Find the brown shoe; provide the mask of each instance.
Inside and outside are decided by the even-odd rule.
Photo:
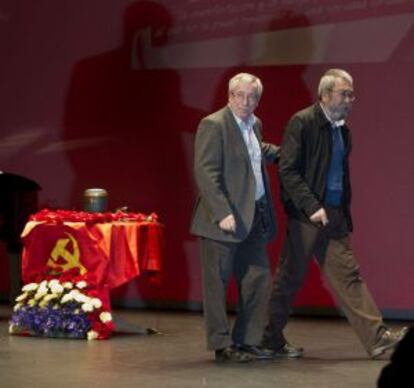
[[[254,360],[254,357],[247,353],[236,348],[232,347],[226,347],[226,348],[215,350],[215,361],[219,363],[227,362],[244,363],[250,362]]]
[[[393,349],[402,339],[408,331],[408,327],[403,327],[399,329],[387,329],[383,334],[380,339],[374,347],[368,352],[371,358],[375,358],[379,357],[387,351]]]

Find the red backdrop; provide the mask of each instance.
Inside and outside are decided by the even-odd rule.
[[[410,200],[414,191],[412,143],[414,139],[410,115],[412,109],[414,45],[414,7],[412,1],[346,0],[239,1],[126,1],[106,2],[90,0],[84,2],[40,0],[35,2],[3,0],[0,6],[0,47],[2,54],[0,65],[0,169],[34,179],[42,186],[40,206],[80,208],[84,188],[103,187],[108,190],[111,208],[127,205],[133,210],[158,213],[166,228],[166,269],[161,287],[143,277],[118,290],[115,296],[126,303],[147,299],[185,306],[202,300],[197,240],[188,234],[192,205],[196,192],[192,176],[192,148],[195,131],[200,117],[226,104],[227,79],[239,70],[253,72],[262,78],[265,90],[258,114],[263,120],[266,140],[279,143],[286,120],[295,112],[313,101],[319,77],[328,67],[344,67],[354,75],[357,100],[350,122],[354,141],[352,161],[353,207],[355,221],[354,246],[366,279],[379,305],[389,316],[408,316],[414,304],[411,235],[414,228],[414,211]],[[331,307],[334,303],[316,267],[312,265],[307,282],[297,299],[297,307]],[[279,201],[276,169],[272,166],[274,197],[280,221],[280,232],[277,240],[269,247],[273,268],[277,261],[285,223]]]

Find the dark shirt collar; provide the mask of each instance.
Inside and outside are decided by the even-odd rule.
[[[319,105],[322,111],[326,118],[330,123],[333,126],[340,127],[345,125],[345,121],[344,119],[335,121],[330,118],[328,111],[324,108],[323,104],[319,103]]]

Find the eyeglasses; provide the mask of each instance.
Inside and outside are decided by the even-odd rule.
[[[345,100],[347,97],[350,101],[354,101],[356,98],[356,97],[353,90],[337,89],[339,90],[330,89],[330,91],[334,93],[334,92],[339,94],[341,97],[341,98]]]
[[[231,92],[232,96],[236,99],[240,101],[244,101],[246,98],[248,102],[252,103],[257,102],[259,98],[258,97],[256,94],[246,94],[242,92],[238,91],[240,92]]]

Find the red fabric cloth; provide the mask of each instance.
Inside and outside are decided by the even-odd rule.
[[[56,272],[63,272],[77,267],[83,272],[92,275],[97,287],[106,286],[110,289],[117,287],[130,280],[144,271],[161,271],[162,263],[163,229],[162,225],[156,222],[140,222],[134,221],[90,224],[81,222],[53,223],[42,223],[30,220],[22,234],[24,246],[22,261],[22,271],[23,281],[27,283],[38,279],[39,275]]]

